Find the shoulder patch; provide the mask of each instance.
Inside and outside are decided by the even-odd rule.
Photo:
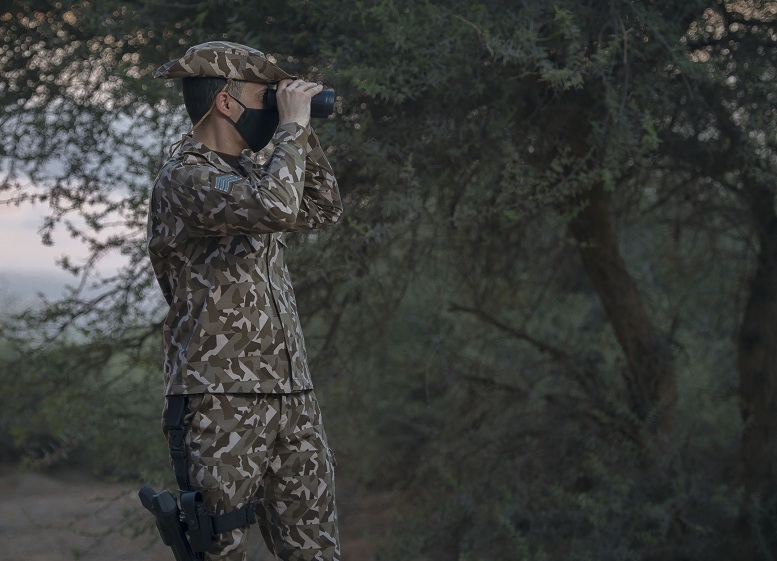
[[[233,183],[242,179],[241,177],[235,174],[215,174],[211,181],[211,186],[216,190],[227,195],[231,190]]]

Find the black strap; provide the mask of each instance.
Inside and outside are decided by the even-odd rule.
[[[239,528],[247,527],[256,522],[255,503],[248,503],[240,508],[224,514],[218,515],[213,517],[213,530],[216,535]]]
[[[168,440],[175,477],[181,491],[190,491],[188,475],[188,457],[185,439],[186,433],[186,428],[184,424],[184,419],[187,413],[188,407],[188,396],[184,395],[172,395],[167,397],[167,409],[164,422],[168,431]]]

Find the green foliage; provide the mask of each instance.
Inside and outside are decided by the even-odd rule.
[[[736,456],[707,458],[713,450],[735,449],[740,427],[726,342],[709,337],[709,325],[732,325],[732,318],[724,311],[723,290],[705,285],[722,281],[714,270],[670,272],[667,278],[683,279],[693,303],[684,300],[684,309],[694,312],[694,322],[677,333],[687,355],[681,361],[681,431],[671,448],[656,442],[640,452],[635,436],[641,429],[623,406],[625,390],[617,345],[600,310],[592,303],[587,287],[566,276],[575,271],[557,266],[566,257],[547,250],[556,245],[548,230],[561,234],[560,225],[543,224],[539,232],[525,227],[515,236],[532,239],[531,259],[508,265],[493,255],[467,255],[443,268],[438,261],[421,268],[391,322],[384,326],[391,353],[364,364],[360,377],[339,384],[359,386],[348,395],[349,417],[335,426],[350,456],[358,457],[364,477],[373,482],[388,481],[404,489],[402,536],[387,551],[388,559],[435,559],[454,554],[467,559],[643,559],[646,551],[695,558],[718,553],[732,534],[720,530],[736,522],[739,494],[726,474],[736,469]],[[449,307],[461,293],[459,278],[470,273],[460,263],[482,267],[491,283],[480,282],[477,308]],[[646,239],[635,224],[633,237],[625,236],[625,243],[635,245],[634,260],[636,264],[660,242],[671,243],[671,231],[655,231]],[[679,258],[700,258],[689,239],[673,249]],[[584,350],[591,355],[576,355],[573,362],[552,355]],[[663,278],[658,278],[650,294],[660,292]],[[659,459],[657,465],[644,459],[644,452]],[[495,269],[506,275],[501,288]],[[490,318],[474,314],[495,310]],[[670,314],[675,304],[667,303],[666,314]],[[683,297],[669,290],[667,296]]]
[[[165,445],[159,420],[162,408],[161,383],[157,368],[150,368],[147,354],[151,346],[141,342],[139,348],[116,352],[105,342],[91,342],[64,340],[39,348],[22,339],[13,341],[5,340],[0,381],[7,390],[0,399],[0,424],[12,438],[0,452],[17,456],[23,465],[35,469],[44,469],[66,461],[74,461],[95,474],[112,479],[133,479],[162,480],[167,469]]]

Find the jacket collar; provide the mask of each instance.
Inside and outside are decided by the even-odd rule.
[[[233,168],[214,151],[202,143],[196,140],[191,136],[186,136],[182,141],[178,153],[182,159],[185,155],[190,154],[202,158],[220,171],[227,173],[232,172]],[[244,170],[250,170],[254,162],[248,155],[248,150],[241,152],[239,161]]]

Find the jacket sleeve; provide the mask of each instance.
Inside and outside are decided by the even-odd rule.
[[[162,230],[155,233],[168,239],[249,234],[269,233],[288,230],[294,227],[300,211],[305,181],[305,159],[308,142],[308,131],[294,123],[280,126],[274,137],[275,149],[262,174],[251,174],[247,177],[221,172],[201,160],[198,156],[184,154],[183,162],[163,170],[155,184],[151,200],[152,210],[160,219],[156,226]]]
[[[331,166],[313,129],[308,127],[308,141],[303,195],[299,211],[293,229],[298,230],[312,229],[337,222],[342,214],[343,210],[338,184]]]

